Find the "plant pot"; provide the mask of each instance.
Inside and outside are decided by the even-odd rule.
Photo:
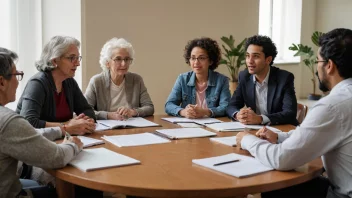
[[[229,82],[229,88],[231,96],[232,96],[237,87],[238,83],[239,82]]]
[[[308,100],[319,100],[321,97],[321,95],[315,94],[309,94],[308,96]]]

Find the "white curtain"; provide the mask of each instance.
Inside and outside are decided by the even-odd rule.
[[[42,21],[41,0],[0,0],[0,46],[4,47],[16,52],[19,56],[19,60],[16,64],[18,70],[24,71],[24,77],[17,88],[16,101],[8,104],[7,107],[15,110],[19,98],[29,78],[34,75],[37,71],[34,65],[35,60],[39,58],[42,47]]]

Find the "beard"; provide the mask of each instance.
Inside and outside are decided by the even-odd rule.
[[[327,82],[323,80],[324,81],[321,81],[318,75],[318,72],[315,73],[318,79],[319,83],[319,89],[323,92],[325,92],[330,91],[328,87],[327,86]]]

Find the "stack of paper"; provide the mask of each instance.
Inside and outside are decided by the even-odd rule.
[[[204,129],[200,128],[179,128],[175,129],[164,129],[156,130],[156,134],[166,137],[170,139],[179,139],[192,138],[203,137],[216,136],[216,133],[210,132]]]
[[[245,128],[250,129],[258,130],[262,128],[264,126],[262,125],[245,125],[239,122],[221,122],[223,123],[208,124],[205,126],[214,130],[219,131],[244,131]],[[268,126],[266,126],[266,128],[274,132],[282,132],[282,131],[276,128]]]
[[[180,126],[186,128],[202,128],[203,126],[204,125],[200,125],[195,123],[176,123]]]
[[[214,123],[219,123],[223,121],[213,118],[201,118],[193,119],[178,117],[169,117],[167,118],[162,118],[163,120],[174,123],[196,123],[202,125]]]
[[[100,131],[113,129],[120,128],[126,128],[149,127],[160,126],[160,125],[140,117],[133,117],[135,118],[130,118],[127,120],[122,121],[116,120],[97,120],[97,124],[96,131]]]
[[[137,146],[154,144],[167,143],[171,141],[166,139],[150,133],[142,133],[140,134],[122,135],[108,136],[104,136],[101,138],[119,147]]]
[[[83,136],[77,136],[81,141],[83,144],[83,148],[84,148],[97,145],[102,144],[104,144],[104,141],[102,140],[91,138]]]
[[[114,152],[104,148],[98,148],[96,149],[85,149],[80,152],[69,164],[83,171],[88,171],[100,169],[130,165],[135,164],[140,164],[140,161],[121,154],[117,153]]]
[[[230,136],[228,137],[222,137],[210,138],[210,140],[218,143],[224,144],[230,146],[236,146],[236,136]]]
[[[238,177],[244,177],[272,170],[274,169],[272,168],[264,165],[254,158],[247,156],[246,156],[233,153],[229,154],[215,157],[200,159],[196,159],[192,160],[192,162],[201,166],[217,171],[233,176]],[[223,164],[221,165],[214,165],[216,164]],[[225,163],[228,162],[230,163]]]

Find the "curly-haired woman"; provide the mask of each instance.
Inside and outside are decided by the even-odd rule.
[[[192,71],[181,74],[178,78],[166,102],[165,107],[166,113],[173,116],[180,116],[188,118],[217,117],[225,116],[226,109],[228,105],[230,97],[228,78],[220,73],[213,71],[218,67],[221,56],[221,51],[216,41],[209,38],[198,38],[189,41],[185,48],[184,54],[185,62],[191,66]]]

